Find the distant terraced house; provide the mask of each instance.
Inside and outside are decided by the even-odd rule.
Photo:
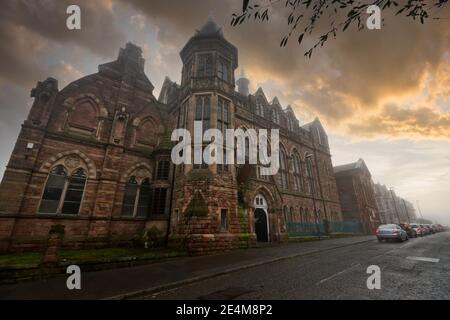
[[[120,50],[117,60],[99,65],[97,73],[78,79],[59,91],[57,79],[49,78],[39,83],[31,92],[34,102],[21,130],[0,186],[0,242],[2,251],[44,246],[51,225],[65,225],[64,246],[106,246],[128,244],[145,230],[157,228],[170,246],[186,246],[193,252],[202,253],[253,245],[259,242],[283,241],[288,237],[287,222],[330,222],[342,220],[341,212],[327,135],[319,119],[300,126],[290,106],[283,109],[276,97],[269,101],[260,87],[254,94],[249,94],[249,80],[243,77],[236,81],[235,72],[238,67],[238,49],[225,39],[221,30],[213,20],[209,21],[192,36],[180,52],[183,65],[180,85],[166,78],[157,100],[153,94],[154,87],[145,73],[141,49],[130,42]],[[171,161],[171,133],[176,127],[192,130],[194,121],[202,121],[204,128],[280,129],[280,170],[276,176],[262,176],[257,165],[184,164],[175,166]]]

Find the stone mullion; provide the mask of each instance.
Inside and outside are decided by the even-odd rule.
[[[65,178],[63,190],[59,201],[58,207],[56,212],[57,214],[61,214],[62,212],[62,208],[64,204],[65,199],[68,187],[70,183],[70,176],[68,177],[66,176]]]

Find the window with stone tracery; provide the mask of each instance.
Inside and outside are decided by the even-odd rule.
[[[136,176],[131,176],[128,180],[126,184],[123,202],[122,212],[122,216],[135,217],[147,217],[150,206],[151,192],[151,188],[150,179],[146,178],[141,181],[138,180]]]
[[[67,168],[62,165],[57,165],[50,171],[42,197],[38,211],[39,213],[62,214],[77,214],[79,213],[87,179],[86,171],[82,168],[78,168],[69,173]]]

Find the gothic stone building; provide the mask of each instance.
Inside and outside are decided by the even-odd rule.
[[[341,213],[327,136],[319,120],[300,126],[291,108],[283,109],[276,97],[270,103],[261,88],[254,95],[248,92],[249,81],[244,78],[235,81],[234,73],[238,66],[238,49],[226,40],[218,26],[210,19],[186,44],[180,54],[183,64],[181,84],[176,84],[166,77],[158,100],[153,95],[153,85],[145,74],[141,48],[129,43],[119,53],[117,60],[100,65],[97,73],[80,78],[59,91],[57,80],[51,78],[39,83],[31,92],[34,102],[23,125],[0,186],[0,242],[2,250],[35,248],[44,245],[51,225],[65,225],[64,245],[77,247],[128,244],[145,230],[157,228],[171,246],[185,246],[197,254],[251,245],[259,241],[279,241],[287,238],[286,222],[291,221],[340,221]],[[175,165],[171,163],[171,134],[174,128],[186,128],[192,132],[194,121],[202,121],[204,128],[280,129],[280,151],[281,168],[276,176],[260,176],[258,167],[247,165]]]
[[[360,159],[356,162],[334,167],[341,206],[343,218],[347,221],[354,221],[359,223],[361,227],[361,231],[367,234],[374,234],[377,228],[380,224],[380,217],[375,197],[374,185],[369,171],[363,159]]]
[[[408,223],[415,222],[417,218],[415,210],[414,205],[408,201],[396,195],[394,189],[389,189],[385,186],[377,182],[374,186],[375,194],[378,210],[380,214],[380,219],[382,224],[391,224]]]

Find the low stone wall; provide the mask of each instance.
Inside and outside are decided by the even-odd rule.
[[[222,234],[192,234],[183,236],[181,235],[173,235],[169,236],[169,246],[176,248],[184,248],[192,255],[203,255],[216,253],[234,249],[251,247],[256,245],[256,234],[242,233],[234,234],[224,233]]]
[[[159,220],[153,221],[141,219],[82,217],[53,216],[41,215],[0,215],[0,252],[12,252],[39,251],[45,248],[51,226],[56,225],[61,225],[65,227],[65,234],[62,240],[61,247],[74,249],[132,245],[145,229],[155,226],[160,230],[163,236],[166,236],[168,220]]]

